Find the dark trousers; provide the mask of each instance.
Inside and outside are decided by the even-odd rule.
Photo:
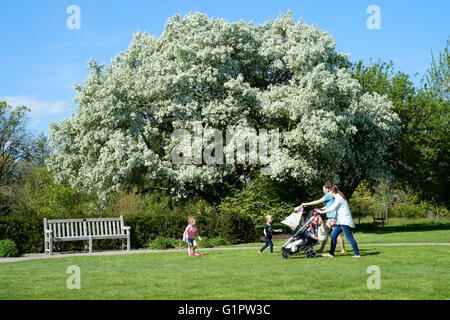
[[[269,245],[270,247],[270,252],[273,253],[273,243],[271,238],[265,237],[264,236],[265,242],[265,243],[261,249],[260,248],[260,252],[261,252],[267,248]]]

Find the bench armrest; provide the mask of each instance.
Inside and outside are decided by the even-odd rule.
[[[53,232],[53,230],[45,230],[45,233],[48,234],[52,234]]]
[[[130,226],[123,226],[122,229],[127,231],[127,232],[132,229],[131,228]]]

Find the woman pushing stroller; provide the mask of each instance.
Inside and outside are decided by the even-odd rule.
[[[343,193],[339,191],[338,186],[333,186],[330,191],[330,195],[334,198],[334,203],[328,208],[317,211],[321,214],[325,214],[332,211],[336,210],[336,216],[335,220],[336,225],[333,230],[331,234],[331,245],[329,253],[322,256],[327,257],[333,258],[336,245],[336,240],[342,231],[350,243],[352,247],[354,254],[353,258],[359,258],[360,256],[359,250],[356,242],[353,236],[351,229],[355,227],[349,207],[348,201],[346,199]]]
[[[303,203],[299,206],[295,208],[295,211],[298,211],[300,207],[313,206],[323,204],[325,204],[325,207],[321,209],[326,209],[331,207],[335,200],[330,194],[333,185],[329,184],[325,184],[323,187],[323,191],[324,195],[323,197],[317,200],[307,203]],[[335,221],[335,210],[327,212],[326,216],[328,220],[327,221],[325,227],[328,234],[330,234],[336,224]],[[339,243],[341,249],[340,253],[346,253],[345,249],[343,239],[340,233],[337,239]],[[326,239],[322,241],[321,246],[318,252],[322,252],[327,243],[328,238],[324,238]]]

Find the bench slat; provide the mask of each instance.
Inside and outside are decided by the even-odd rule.
[[[94,218],[76,219],[58,219],[48,220],[47,222],[48,224],[59,223],[75,222],[92,221],[115,221],[120,221],[120,217],[115,217],[113,218]]]
[[[89,236],[85,236],[83,237],[63,237],[59,238],[55,237],[53,239],[54,242],[75,241],[80,241],[89,240],[90,237]],[[127,235],[106,235],[102,236],[98,236],[92,238],[95,240],[110,239],[126,239],[127,237]]]

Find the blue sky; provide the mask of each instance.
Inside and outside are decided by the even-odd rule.
[[[412,75],[416,73],[423,74],[430,62],[430,50],[437,52],[443,49],[450,34],[450,0],[421,1],[405,0],[323,0],[317,1],[295,0],[260,1],[252,0],[202,1],[185,0],[181,1],[125,0],[30,0],[25,1],[3,1],[0,5],[0,101],[5,100],[13,106],[25,104],[31,108],[29,126],[36,134],[42,132],[47,135],[50,121],[59,123],[62,117],[69,117],[71,111],[77,110],[72,98],[77,94],[72,87],[73,83],[83,81],[87,76],[86,64],[90,56],[100,62],[109,63],[111,58],[126,49],[134,31],[141,30],[159,36],[167,19],[177,13],[183,15],[193,11],[205,13],[210,17],[218,17],[233,21],[241,20],[262,23],[269,17],[275,18],[290,9],[296,21],[301,17],[305,23],[317,25],[321,30],[326,30],[338,41],[337,50],[350,54],[351,61],[375,59],[392,60],[396,69]],[[370,15],[366,11],[371,4],[380,7],[381,29],[369,30],[365,24]],[[67,28],[66,21],[71,15],[65,12],[70,5],[76,5],[80,8],[81,28],[72,30]]]

